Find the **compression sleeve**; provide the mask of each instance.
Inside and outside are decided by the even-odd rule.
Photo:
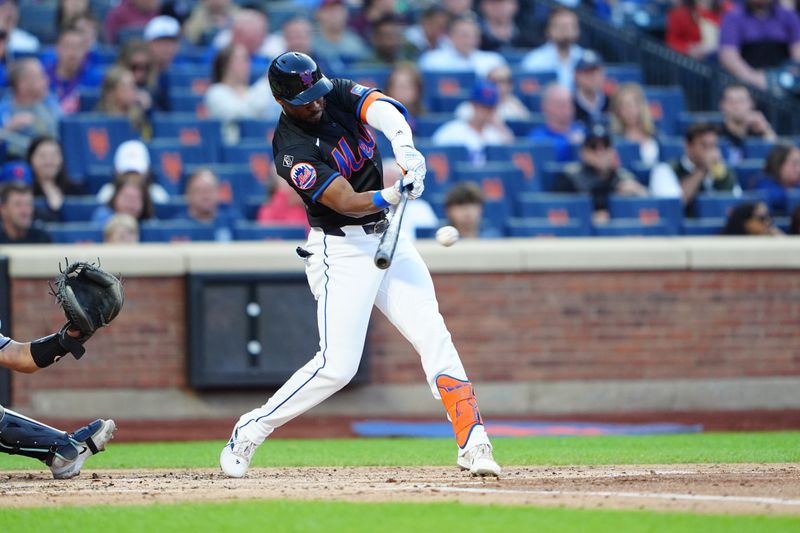
[[[411,129],[403,114],[398,109],[395,105],[385,100],[374,100],[366,110],[366,118],[369,125],[382,132],[392,144],[393,146],[397,145],[413,146],[412,134]]]

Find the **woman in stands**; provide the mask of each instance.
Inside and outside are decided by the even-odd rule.
[[[394,98],[404,105],[409,114],[408,121],[413,133],[415,129],[417,119],[423,115],[426,111],[424,101],[424,85],[422,76],[418,68],[414,62],[403,61],[397,63],[390,73],[386,81],[386,89],[385,94]]]
[[[142,109],[147,113],[151,109],[153,102],[151,94],[155,90],[157,83],[152,57],[150,50],[146,43],[140,40],[129,40],[121,47],[116,62],[117,65],[130,70],[133,75],[137,91],[137,95],[138,101]]]
[[[774,225],[767,204],[763,202],[748,202],[736,206],[730,213],[721,234],[727,236],[776,236],[783,235],[782,231]]]
[[[33,184],[34,198],[44,198],[44,204],[35,206],[34,219],[44,222],[62,222],[62,208],[66,195],[74,195],[81,194],[81,188],[70,180],[65,169],[62,148],[57,139],[50,136],[40,136],[33,139],[26,154],[26,160],[31,170]]]
[[[666,28],[666,42],[669,47],[678,52],[700,60],[712,58],[718,53],[721,20],[723,16],[732,6],[732,2],[721,0],[684,0],[669,12]]]
[[[612,96],[610,108],[611,114],[611,125],[612,133],[625,141],[637,143],[639,147],[639,159],[649,167],[659,162],[660,151],[658,142],[656,138],[656,129],[642,87],[636,83],[623,83]]]
[[[130,69],[120,66],[114,66],[107,71],[101,87],[101,95],[97,107],[97,111],[112,116],[124,116],[128,118],[133,129],[144,139],[149,140],[152,132],[144,109],[140,102],[134,75]]]
[[[788,215],[788,202],[787,193],[792,190],[800,194],[800,147],[788,144],[781,144],[776,146],[771,150],[766,159],[763,174],[757,177],[755,184],[755,189],[762,191],[771,211],[777,215]]]
[[[273,97],[266,76],[261,76],[256,83],[250,86],[251,64],[249,53],[243,45],[235,44],[221,50],[215,58],[212,67],[212,84],[208,89],[203,99],[209,118],[220,118],[223,122],[223,139],[226,144],[235,144],[239,138],[239,130],[236,121],[244,119],[254,119],[277,120],[282,110]]]
[[[153,203],[145,183],[131,174],[125,174],[117,177],[115,181],[113,194],[108,204],[98,207],[92,215],[91,221],[99,225],[105,225],[114,215],[122,213],[130,215],[138,221],[146,220],[153,217],[154,213]]]

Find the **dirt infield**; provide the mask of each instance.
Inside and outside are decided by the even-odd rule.
[[[80,477],[66,481],[55,481],[45,472],[0,472],[0,509],[65,505],[136,504],[264,499],[332,500],[362,502],[424,502],[459,501],[463,503],[588,508],[637,509],[707,513],[800,515],[800,464],[721,464],[717,465],[622,465],[579,467],[508,467],[500,478],[474,478],[451,467],[333,468],[255,468],[243,479],[227,479],[216,470],[84,470]]]

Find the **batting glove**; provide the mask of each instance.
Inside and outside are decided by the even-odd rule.
[[[407,186],[410,184],[412,188],[409,192],[409,198],[414,199],[419,198],[424,190],[424,181],[427,171],[424,157],[416,148],[409,144],[402,144],[402,142],[392,142],[395,159],[397,163],[403,171],[404,175],[402,182],[402,186]]]

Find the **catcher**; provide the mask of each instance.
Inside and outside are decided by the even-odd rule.
[[[122,307],[124,296],[121,283],[116,277],[91,264],[78,262],[70,265],[57,276],[53,292],[66,314],[67,322],[57,333],[25,343],[20,343],[0,334],[0,366],[24,373],[36,372],[53,364],[70,352],[78,360],[85,352],[84,344],[98,328],[107,325],[116,317]],[[41,460],[49,467],[55,479],[67,479],[79,475],[82,466],[87,458],[103,450],[116,428],[114,421],[99,419],[71,433],[64,432],[0,406],[0,452],[23,455]]]

